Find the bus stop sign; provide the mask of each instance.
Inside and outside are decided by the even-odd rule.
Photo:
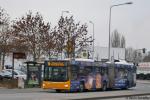
[[[14,52],[16,53],[13,53],[13,58],[16,59],[26,59],[26,57],[25,53],[18,52]]]

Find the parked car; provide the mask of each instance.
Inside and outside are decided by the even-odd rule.
[[[0,80],[4,79],[3,78],[0,74]]]
[[[12,65],[5,65],[5,69],[12,69]]]
[[[22,79],[26,80],[27,75],[21,71],[17,70],[15,70],[13,71],[14,75],[14,78],[24,78]],[[4,74],[2,74],[3,76],[1,77],[5,77],[3,78],[7,77],[11,78],[12,76],[12,69],[7,69],[0,71]]]
[[[12,78],[12,74],[6,70],[2,70],[1,72],[0,70],[0,75],[1,79],[5,78],[9,79]]]

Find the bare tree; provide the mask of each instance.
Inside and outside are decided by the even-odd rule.
[[[126,41],[124,36],[120,34],[117,30],[114,30],[113,34],[112,32],[111,41],[111,46],[117,48],[117,47],[120,48],[125,48]]]
[[[6,54],[10,52],[12,47],[11,45],[10,34],[11,36],[11,31],[7,26],[5,29],[5,32],[2,32],[0,35],[0,48],[2,56],[2,70],[4,68],[5,58]]]
[[[120,35],[117,30],[115,30],[112,35],[111,38],[111,43],[112,47],[120,47],[121,42],[120,41]]]
[[[75,54],[76,50],[82,47],[83,47],[83,45],[87,39],[87,26],[86,24],[80,25],[80,23],[75,23],[75,20],[74,22],[73,16],[69,17],[70,18],[66,17],[65,18],[61,16],[60,21],[59,19],[58,25],[57,38],[58,38],[56,42],[57,46],[58,53],[59,52],[63,52],[63,50],[66,51],[67,55],[67,57],[75,57]]]
[[[9,36],[11,32],[9,25],[9,16],[6,11],[2,8],[0,6],[0,63],[1,61],[1,54],[2,56],[2,70],[4,67],[5,57],[6,53],[8,53],[10,49],[10,43],[9,45],[10,41],[10,40]]]
[[[36,59],[40,59],[39,58],[43,53],[42,46],[41,46],[44,41],[43,39],[45,34],[46,33],[48,32],[50,27],[49,23],[45,23],[43,20],[43,19],[42,15],[37,12],[34,16],[30,10],[26,15],[22,17],[18,20],[15,20],[13,24],[14,32],[15,30],[16,36],[18,36],[21,40],[25,41],[23,42],[28,48],[28,53],[32,54],[33,56],[33,60],[36,61]]]
[[[125,55],[125,59],[128,61],[133,62],[135,58],[135,51],[132,47],[128,47],[127,49],[126,47]]]
[[[143,62],[150,62],[150,52],[148,52],[148,55],[143,58]]]
[[[18,34],[17,35],[13,29],[11,36],[11,45],[10,43],[11,47],[12,45],[11,52],[24,52],[25,53],[26,52],[27,54],[28,49],[29,49],[26,43],[28,42],[22,37],[25,35]]]
[[[122,34],[121,38],[121,42],[120,46],[121,48],[125,48],[126,44],[126,41],[124,36]]]
[[[0,7],[0,25],[4,25],[9,23],[9,16],[5,10],[6,9],[4,9]]]
[[[52,56],[55,55],[56,47],[56,42],[57,32],[56,27],[54,28],[48,32],[46,32],[43,38],[43,41],[41,47],[42,45],[43,51],[44,51],[47,56],[48,54],[48,56],[50,60]]]

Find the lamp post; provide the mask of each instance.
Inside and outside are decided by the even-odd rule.
[[[63,13],[69,13],[69,11],[63,11],[62,10],[61,15],[63,18]]]
[[[108,59],[110,62],[111,57],[110,59],[110,47],[111,43],[110,39],[111,29],[111,11],[113,7],[125,5],[134,4],[131,2],[127,2],[125,3],[119,4],[110,6],[109,17],[109,41],[108,54]]]
[[[94,45],[95,36],[94,35],[95,35],[94,30],[94,23],[91,21],[88,22],[91,23],[93,25],[93,57],[92,57],[94,60],[94,49],[95,51],[94,47],[95,43]]]

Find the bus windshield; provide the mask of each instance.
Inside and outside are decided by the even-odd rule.
[[[67,67],[45,67],[44,72],[44,81],[49,81],[60,82],[67,81],[68,80]]]

